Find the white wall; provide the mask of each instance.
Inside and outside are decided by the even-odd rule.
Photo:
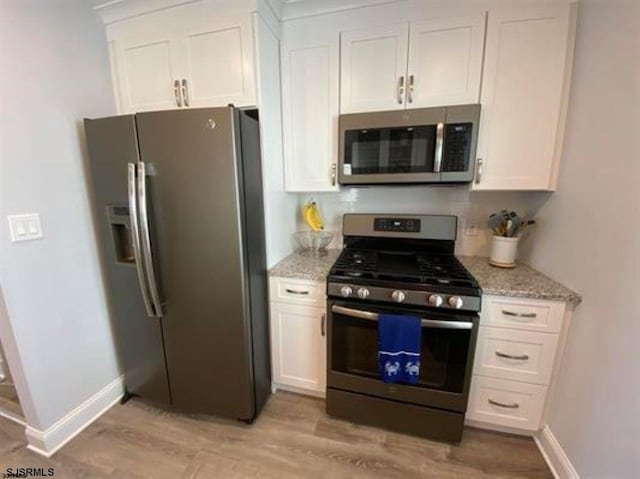
[[[488,215],[502,209],[514,210],[523,215],[535,216],[538,204],[549,194],[538,192],[469,192],[469,185],[451,186],[422,186],[386,186],[359,188],[343,188],[340,193],[317,193],[299,194],[299,202],[300,206],[312,198],[317,202],[326,225],[326,229],[337,233],[331,247],[341,247],[342,214],[347,213],[386,213],[409,214],[450,214],[458,216],[458,236],[456,244],[456,253],[460,255],[472,255],[489,256],[491,233],[487,225]],[[474,223],[478,228],[478,236],[467,236],[464,232],[466,226]],[[301,230],[308,229],[298,212],[297,228]],[[522,238],[523,245],[535,239],[535,230],[529,235]]]
[[[538,215],[541,221],[535,243],[530,243],[526,258],[532,265],[581,293],[585,301],[575,312],[557,391],[552,400],[548,425],[582,478],[606,477],[627,478],[640,477],[640,198],[639,100],[640,7],[637,2],[585,0],[580,2],[575,60],[564,152],[557,191],[541,208]]]
[[[10,323],[2,315],[0,332],[8,354],[17,353],[23,359],[18,368],[13,368],[19,396],[32,395],[33,405],[24,404],[28,424],[37,429],[45,429],[119,376],[98,262],[84,176],[81,119],[86,116],[102,116],[115,113],[104,28],[85,1],[46,0],[14,1],[0,1],[0,32],[2,85],[0,199],[0,274]],[[37,212],[41,214],[44,237],[41,241],[10,243],[6,214]]]

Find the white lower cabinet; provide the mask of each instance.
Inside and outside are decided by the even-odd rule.
[[[272,372],[273,387],[319,396],[325,396],[326,376],[326,312],[323,296],[322,305],[301,303],[301,296],[293,292],[293,297],[274,301],[275,298],[282,298],[279,292],[289,289],[298,292],[307,291],[311,292],[324,291],[323,283],[297,280],[293,280],[296,289],[291,289],[292,280],[283,278],[271,278],[270,286],[271,290],[270,317]]]
[[[472,378],[472,386],[466,418],[496,425],[510,427],[532,431],[539,429],[546,395],[547,387],[543,386],[476,375]]]
[[[564,302],[494,296],[483,296],[482,309],[466,418],[473,426],[492,428],[507,428],[512,432],[529,434],[543,427],[547,392],[552,382],[558,355],[558,350],[566,308]]]
[[[481,326],[479,330],[474,367],[474,373],[487,376],[544,385],[549,383],[553,367],[558,338],[557,334],[542,333]]]

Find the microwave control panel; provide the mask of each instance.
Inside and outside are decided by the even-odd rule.
[[[374,231],[385,232],[419,233],[421,229],[421,222],[419,219],[401,218],[374,218]]]

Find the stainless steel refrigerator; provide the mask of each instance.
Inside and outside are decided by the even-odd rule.
[[[110,295],[110,306],[118,341],[120,362],[124,373],[127,397],[133,394],[178,411],[218,415],[252,422],[270,394],[270,379],[265,242],[257,110],[247,112],[228,107],[152,112],[98,119],[85,119],[95,209],[105,275]]]

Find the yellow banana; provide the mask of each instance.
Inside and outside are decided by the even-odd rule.
[[[325,228],[321,217],[317,209],[317,205],[314,201],[310,201],[304,205],[302,209],[302,214],[305,221],[310,228],[315,232],[319,231]]]
[[[323,230],[324,228],[324,223],[318,209],[317,203],[314,202],[311,208],[310,209],[310,216],[311,216],[314,223],[318,229],[319,230]]]

